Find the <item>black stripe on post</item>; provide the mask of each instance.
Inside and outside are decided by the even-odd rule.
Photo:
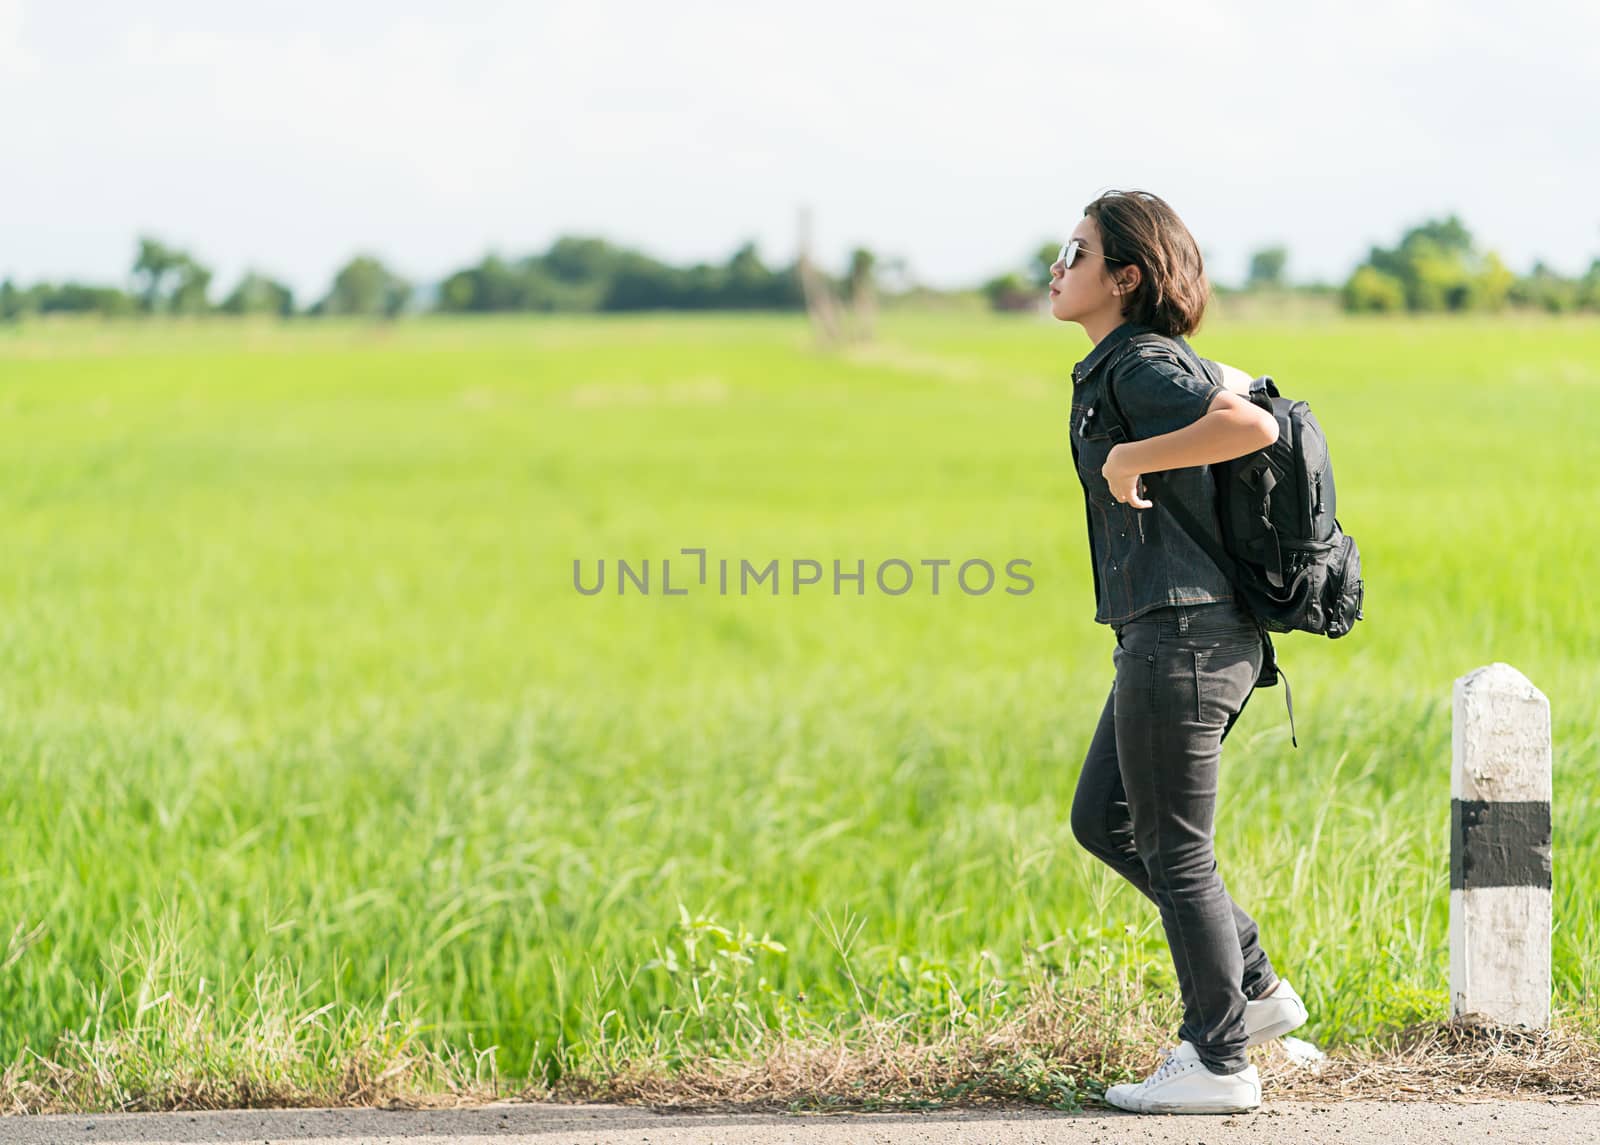
[[[1451,799],[1451,888],[1463,890],[1491,886],[1552,887],[1552,831],[1550,802],[1528,802],[1465,800]]]

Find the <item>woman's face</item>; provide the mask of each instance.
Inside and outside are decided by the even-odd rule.
[[[1050,305],[1052,315],[1059,320],[1083,322],[1084,318],[1105,320],[1108,316],[1121,316],[1121,299],[1112,292],[1117,284],[1110,274],[1111,266],[1100,253],[1103,249],[1097,223],[1091,216],[1083,216],[1068,238],[1077,238],[1081,244],[1071,267],[1067,269],[1059,260],[1051,266]]]

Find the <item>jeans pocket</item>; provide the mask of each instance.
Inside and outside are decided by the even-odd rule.
[[[1157,663],[1163,640],[1159,627],[1154,623],[1135,621],[1124,624],[1118,632],[1116,649],[1113,657],[1116,668],[1114,691],[1114,708],[1119,713],[1138,712],[1147,717],[1156,710],[1161,670]]]
[[[1153,663],[1160,632],[1153,623],[1134,620],[1123,624],[1115,630],[1116,646],[1125,654]]]
[[[1248,645],[1235,644],[1194,649],[1192,653],[1194,662],[1196,705],[1195,717],[1203,726],[1221,729],[1243,705],[1254,687],[1264,658],[1264,646],[1258,641]]]

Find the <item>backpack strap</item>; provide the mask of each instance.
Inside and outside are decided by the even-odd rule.
[[[1273,588],[1282,589],[1285,584],[1282,549],[1277,530],[1272,524],[1270,516],[1270,500],[1272,492],[1278,482],[1271,468],[1264,468],[1258,472],[1250,474],[1252,487],[1259,491],[1261,498],[1261,522],[1269,529],[1272,550],[1265,555],[1269,558],[1263,562],[1268,582]]]

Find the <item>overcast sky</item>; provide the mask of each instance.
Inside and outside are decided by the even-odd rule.
[[[1600,3],[1401,0],[1311,6],[1239,0],[1212,3],[810,0],[705,2],[320,0],[307,2],[0,0],[0,275],[122,281],[141,230],[188,248],[215,267],[223,291],[246,265],[282,276],[308,300],[352,252],[372,249],[415,280],[431,281],[493,249],[520,256],[564,233],[596,233],[674,261],[723,260],[747,237],[774,263],[793,257],[797,206],[812,206],[817,253],[838,266],[853,244],[906,258],[919,279],[942,286],[974,283],[1019,261],[1039,242],[1064,236],[1101,189],[1139,186],[1167,197],[1198,237],[1214,279],[1237,281],[1255,247],[1286,243],[1293,278],[1342,278],[1373,243],[1392,244],[1405,225],[1453,211],[1519,272],[1539,258],[1574,274],[1600,254]]]

